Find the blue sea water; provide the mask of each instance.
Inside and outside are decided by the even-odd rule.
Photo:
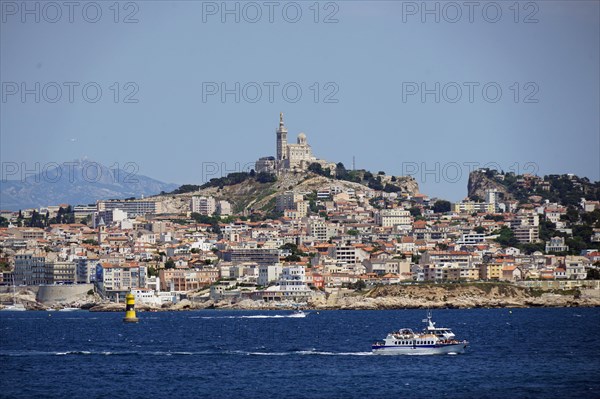
[[[222,311],[215,310],[155,313],[138,313],[139,324],[124,324],[120,313],[58,312],[0,312],[0,398],[238,398],[502,398],[513,397],[600,398],[600,308],[566,308],[561,309],[495,309],[435,310],[432,317],[438,326],[452,327],[458,338],[469,340],[470,344],[465,354],[429,356],[380,356],[369,353],[372,341],[383,338],[387,332],[403,327],[421,329],[425,312],[421,310],[369,311],[312,311],[307,318],[290,318],[287,311]]]

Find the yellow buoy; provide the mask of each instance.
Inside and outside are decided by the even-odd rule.
[[[139,321],[137,317],[136,318],[135,307],[135,298],[133,294],[129,292],[126,296],[126,314],[123,320],[125,322],[132,322],[134,323]]]

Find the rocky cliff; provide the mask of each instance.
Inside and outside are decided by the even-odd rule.
[[[504,199],[511,199],[512,195],[506,187],[492,177],[488,176],[485,172],[479,171],[474,171],[469,174],[468,187],[468,197],[474,200],[479,199],[484,200],[486,190],[494,189],[503,194]]]

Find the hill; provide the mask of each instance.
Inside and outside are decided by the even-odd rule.
[[[505,199],[513,199],[522,202],[527,202],[530,196],[539,196],[544,199],[567,206],[577,206],[583,197],[589,201],[600,201],[600,182],[592,182],[586,177],[582,178],[571,174],[549,175],[542,177],[531,175],[516,175],[512,173],[502,173],[495,170],[478,170],[470,173],[468,184],[468,197],[473,200],[480,200],[485,198],[485,189],[495,189],[502,193]]]
[[[177,213],[188,211],[190,198],[194,196],[212,196],[219,200],[228,200],[232,205],[232,210],[236,213],[253,210],[269,212],[274,209],[276,196],[288,191],[292,191],[300,193],[309,193],[320,190],[328,189],[332,186],[337,186],[343,189],[353,189],[358,193],[365,192],[371,190],[362,179],[358,182],[337,179],[333,177],[323,176],[313,172],[288,172],[280,174],[277,178],[268,178],[263,175],[250,173],[235,173],[223,178],[213,180],[201,186],[187,185],[181,187],[168,194],[163,194],[158,197],[162,200],[164,212]],[[418,183],[411,177],[380,175],[377,181],[395,191],[411,195],[418,194]]]

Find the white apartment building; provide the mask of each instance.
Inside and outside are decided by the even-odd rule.
[[[127,213],[127,218],[133,218],[147,214],[152,214],[161,213],[162,209],[162,203],[148,200],[102,200],[97,202],[97,212],[110,211],[117,208]]]
[[[198,213],[202,215],[211,216],[216,212],[217,206],[216,200],[212,197],[197,196],[193,196],[191,200],[190,207],[191,212]]]
[[[97,281],[96,282],[101,292],[110,297],[118,295],[123,296],[132,289],[137,288],[146,288],[147,271],[146,266],[138,265],[119,264],[99,263],[96,268]]]
[[[383,227],[406,226],[411,227],[412,219],[409,211],[399,208],[395,208],[393,209],[383,209],[379,211],[381,212],[375,214],[375,223]]]
[[[334,225],[321,220],[311,220],[308,222],[307,231],[308,235],[320,241],[326,241],[333,237],[337,235],[337,227]]]
[[[260,286],[267,286],[268,284],[281,278],[282,272],[282,267],[279,263],[274,265],[261,265],[258,267],[258,271],[257,284]]]
[[[453,212],[458,213],[465,213],[469,214],[476,213],[494,213],[496,210],[497,203],[481,202],[466,201],[463,201],[453,204]]]
[[[546,241],[545,251],[548,252],[563,252],[568,251],[569,247],[565,244],[565,240],[564,237],[560,237],[556,236],[557,237],[552,237],[547,243]]]
[[[368,253],[362,250],[351,245],[337,245],[328,249],[328,255],[332,258],[339,262],[343,262],[350,265],[354,265],[361,262],[369,257]]]
[[[585,262],[588,260],[584,257],[578,256],[567,256],[565,262],[566,278],[574,280],[582,280],[586,279],[587,275],[585,268]]]
[[[232,210],[231,205],[228,201],[224,200],[219,200],[217,203],[216,208],[217,206],[217,212],[219,215],[228,216],[232,214]]]
[[[268,287],[264,292],[264,300],[279,300],[302,301],[307,301],[312,296],[312,292],[306,282],[305,267],[300,265],[283,266],[281,277],[274,286]]]

